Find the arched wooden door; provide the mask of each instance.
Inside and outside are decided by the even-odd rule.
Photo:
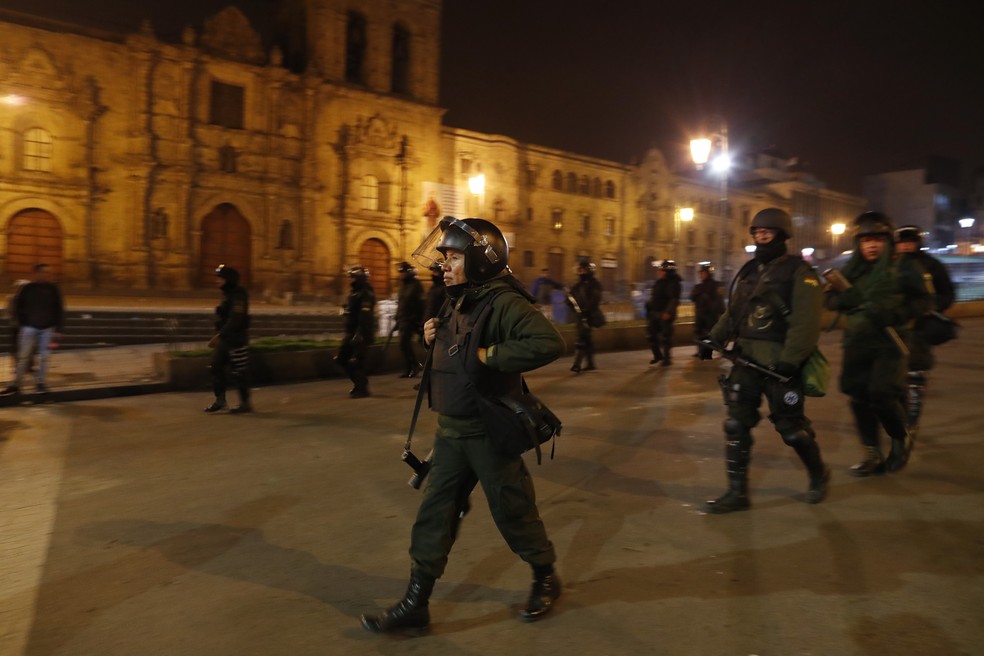
[[[215,269],[218,265],[225,264],[233,267],[241,273],[241,285],[249,288],[251,281],[251,230],[249,222],[242,216],[233,204],[223,203],[216,206],[202,221],[201,240],[201,253],[198,283],[201,287],[216,287]]]
[[[389,297],[391,293],[392,264],[389,250],[380,239],[369,239],[362,244],[359,251],[359,264],[368,269],[370,274],[370,281],[378,299],[384,299]]]
[[[7,230],[7,264],[6,273],[12,278],[31,278],[34,265],[40,262],[49,265],[53,280],[60,280],[63,260],[63,233],[58,219],[48,212],[40,209],[33,208],[19,212],[11,218]]]

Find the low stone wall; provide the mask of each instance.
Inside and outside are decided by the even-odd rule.
[[[253,383],[259,385],[345,377],[344,372],[332,361],[337,349],[315,349],[306,351],[256,352],[250,354]],[[154,353],[155,368],[173,390],[196,390],[210,388],[209,357],[176,357],[168,353]],[[649,349],[646,326],[642,321],[613,322],[593,332],[594,345],[597,352]],[[370,375],[399,373],[403,366],[402,357],[395,341],[387,349],[379,343],[371,347],[367,362]],[[946,314],[956,319],[984,316],[984,300],[954,305]],[[693,345],[693,322],[682,322],[675,325],[674,342],[676,346]],[[566,343],[568,353],[573,353],[576,333],[574,324],[566,324],[557,326]],[[825,311],[821,324],[825,330],[832,324],[836,315]]]

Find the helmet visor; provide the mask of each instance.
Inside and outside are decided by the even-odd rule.
[[[444,255],[436,249],[441,243],[443,234],[446,227],[443,219],[420,244],[416,248],[411,255],[412,260],[424,268],[441,267],[444,261]]]

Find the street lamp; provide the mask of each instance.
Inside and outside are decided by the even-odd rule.
[[[710,158],[716,146],[716,154],[711,163],[712,170],[720,176],[720,231],[719,238],[720,260],[720,268],[722,272],[722,278],[727,275],[728,264],[726,243],[727,239],[727,225],[728,211],[727,204],[728,182],[728,172],[731,166],[728,142],[728,131],[726,122],[719,117],[719,131],[711,133],[708,137],[691,140],[690,145],[692,158],[698,170],[702,170]]]
[[[830,230],[832,237],[832,246],[835,256],[839,254],[839,239],[846,229],[846,225],[843,223],[836,223],[831,225]]]
[[[476,204],[477,208],[476,215],[481,215],[483,211],[483,197],[485,186],[485,177],[483,173],[469,178],[468,181],[468,188],[472,195],[477,198]]]

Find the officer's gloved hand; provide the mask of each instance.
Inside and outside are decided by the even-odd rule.
[[[784,377],[793,378],[799,374],[799,366],[786,362],[780,361],[771,368],[778,374]]]
[[[707,348],[714,350],[720,350],[724,347],[716,343],[712,340],[707,338],[697,340],[698,344]]]

